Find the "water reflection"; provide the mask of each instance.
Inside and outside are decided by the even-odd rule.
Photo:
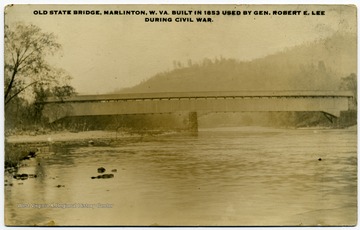
[[[12,188],[6,188],[6,207],[7,223],[22,225],[45,223],[52,221],[60,225],[251,225],[339,225],[356,223],[356,191],[357,177],[356,132],[347,130],[291,130],[239,128],[231,129],[202,130],[197,136],[179,134],[159,137],[143,137],[139,139],[111,141],[110,145],[96,146],[64,146],[45,151],[26,168],[20,169],[28,172],[32,171],[41,176],[37,179],[24,181],[22,186],[15,183]],[[111,204],[112,208],[77,208],[61,209],[57,208],[37,209],[16,208],[18,203],[54,203],[79,204]],[[104,167],[108,170],[117,169],[113,179],[91,179],[91,176],[97,176],[97,167]]]

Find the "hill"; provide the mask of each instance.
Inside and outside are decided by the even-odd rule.
[[[213,60],[205,59],[200,63],[192,63],[191,59],[186,67],[179,67],[171,71],[160,73],[137,85],[131,88],[124,89],[114,93],[149,92],[173,92],[196,91],[229,91],[252,90],[329,90],[338,89],[340,84],[340,79],[356,72],[357,68],[357,38],[355,34],[344,34],[336,33],[332,36],[309,43],[286,49],[280,52],[261,58],[250,61],[240,61],[233,59],[227,59],[221,58]]]

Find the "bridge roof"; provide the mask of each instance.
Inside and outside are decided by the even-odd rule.
[[[86,95],[78,95],[61,99],[54,97],[49,98],[45,103],[68,102],[95,101],[118,100],[125,100],[148,99],[168,99],[191,98],[223,98],[230,97],[228,98],[237,97],[353,97],[352,91],[221,91],[223,92],[215,91],[208,91],[206,92],[171,92],[149,93],[139,93],[117,94]]]

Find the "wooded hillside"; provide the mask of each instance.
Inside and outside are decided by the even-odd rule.
[[[340,79],[356,72],[357,66],[357,39],[355,34],[344,34],[336,33],[333,36],[310,43],[286,49],[282,51],[268,56],[250,61],[239,61],[234,59],[216,58],[215,60],[205,59],[200,63],[195,63],[191,60],[186,63],[177,63],[175,68],[171,71],[160,73],[137,85],[131,88],[124,89],[115,93],[136,92],[169,92],[200,91],[229,91],[252,90],[328,90],[339,89]]]

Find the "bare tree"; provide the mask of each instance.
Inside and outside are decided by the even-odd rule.
[[[52,67],[47,63],[46,58],[48,55],[52,55],[61,48],[61,44],[57,43],[55,35],[52,33],[43,33],[40,28],[34,25],[26,25],[18,22],[13,28],[8,25],[5,25],[5,35],[4,39],[5,47],[5,74],[4,78],[5,82],[4,87],[4,94],[5,106],[7,104],[25,90],[39,83],[46,85],[52,83],[56,85],[57,83],[65,78],[71,78],[63,71]],[[37,87],[33,87],[34,90]]]

